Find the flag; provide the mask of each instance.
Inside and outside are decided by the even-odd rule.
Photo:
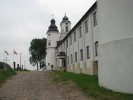
[[[5,52],[8,56],[10,54],[5,50]]]
[[[14,50],[13,49],[13,54],[14,54],[18,55],[16,51]]]

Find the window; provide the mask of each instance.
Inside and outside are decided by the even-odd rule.
[[[49,46],[52,44],[49,42],[48,45]]]
[[[75,62],[77,62],[77,52],[75,52]]]
[[[48,66],[50,66],[50,63],[48,63]]]
[[[80,26],[79,29],[79,36],[82,37],[82,31]]]
[[[90,53],[89,46],[86,47],[87,55],[87,59],[91,58],[90,57]]]
[[[48,34],[49,36],[51,35],[49,34]]]
[[[81,48],[80,53],[80,57],[82,61],[83,59],[83,50]]]
[[[51,41],[49,40],[48,42],[48,46],[51,46]]]
[[[86,21],[85,24],[85,33],[89,32],[88,31],[88,21]]]
[[[73,63],[73,57],[71,53],[71,63]]]
[[[98,41],[96,41],[95,44],[95,56],[98,56]]]
[[[95,27],[97,24],[97,16],[95,11],[93,14],[93,23]]]
[[[70,35],[70,45],[72,45],[72,35]]]
[[[68,32],[68,26],[66,26],[66,32]]]
[[[74,40],[76,43],[76,30],[74,33]]]

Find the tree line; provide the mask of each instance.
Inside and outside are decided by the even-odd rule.
[[[8,69],[12,69],[10,65],[6,63],[2,62],[0,62],[0,70]],[[4,67],[5,67],[5,68],[4,69]]]

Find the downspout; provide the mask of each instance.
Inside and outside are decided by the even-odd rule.
[[[94,38],[93,33],[93,24],[92,19],[93,21],[92,15],[91,13],[91,27],[92,39],[92,46],[93,56],[92,60],[94,61],[94,47],[93,44],[94,46],[93,40],[93,36]]]

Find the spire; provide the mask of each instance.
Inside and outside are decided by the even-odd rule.
[[[54,19],[54,15],[52,15],[52,19]]]
[[[62,20],[63,21],[68,21],[70,19],[66,16],[66,12],[65,11],[65,15]]]
[[[66,10],[65,12],[65,17],[66,15]]]
[[[53,16],[52,14],[51,25],[49,26],[49,30],[47,31],[58,31],[57,26],[55,24],[55,19],[54,21]]]

